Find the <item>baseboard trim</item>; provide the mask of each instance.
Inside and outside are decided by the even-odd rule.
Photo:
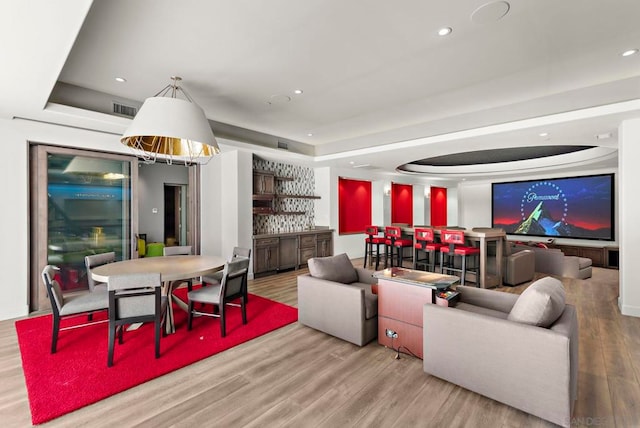
[[[623,305],[622,301],[620,297],[618,297],[618,306],[622,315],[638,317],[640,317],[640,307],[637,306]]]

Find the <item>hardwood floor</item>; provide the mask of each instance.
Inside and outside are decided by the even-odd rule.
[[[366,427],[548,427],[552,424],[423,373],[421,360],[406,356],[396,361],[395,352],[373,342],[362,348],[295,323],[281,329],[42,425],[54,427],[101,426],[182,427],[205,426]],[[568,302],[577,305],[580,330],[579,392],[573,419],[575,426],[622,427],[640,427],[640,319],[621,316],[617,307],[618,271],[595,268],[593,278],[586,280],[564,279]],[[30,427],[30,414],[13,320],[0,323],[0,425],[4,427]],[[307,271],[299,270],[250,281],[250,292],[295,306],[297,302],[296,276]],[[504,287],[500,291],[520,294],[527,285],[512,288]]]

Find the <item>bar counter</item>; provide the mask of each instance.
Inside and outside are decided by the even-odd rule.
[[[501,229],[485,228],[475,228],[471,229],[456,229],[463,230],[465,235],[465,240],[469,241],[472,245],[479,247],[480,251],[480,263],[479,286],[482,288],[488,288],[502,285],[503,259],[503,250],[506,237],[505,231]],[[401,227],[402,233],[413,237],[415,227]],[[441,231],[447,228],[433,228],[436,238],[439,238]],[[495,244],[495,255],[489,255],[488,247]],[[384,230],[383,226],[380,230]]]

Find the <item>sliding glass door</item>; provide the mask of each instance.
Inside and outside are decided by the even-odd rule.
[[[31,239],[32,280],[30,306],[31,310],[41,310],[49,307],[45,294],[39,283],[40,273],[47,263],[60,267],[59,280],[64,293],[88,289],[84,256],[114,251],[118,260],[131,259],[134,249],[132,236],[137,228],[137,204],[132,200],[137,180],[137,159],[133,157],[40,145],[33,145],[31,149]]]

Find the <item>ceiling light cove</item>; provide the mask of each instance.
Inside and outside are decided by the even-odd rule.
[[[441,36],[446,36],[452,33],[452,28],[448,27],[443,27],[438,30],[438,35]]]

